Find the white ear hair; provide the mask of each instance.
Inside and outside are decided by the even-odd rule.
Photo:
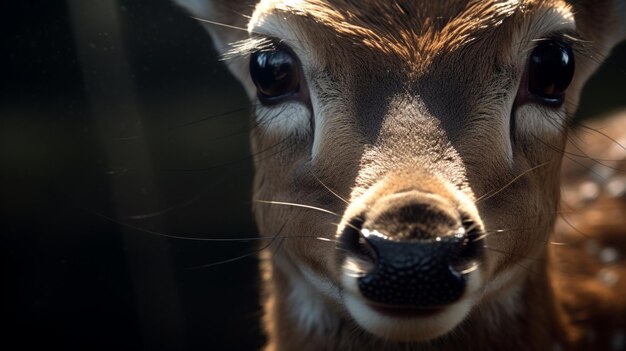
[[[205,0],[172,0],[180,6],[186,9],[191,14],[198,17],[203,17],[211,13],[210,9],[212,6],[212,2]]]
[[[198,19],[199,23],[207,30],[217,51],[221,54],[228,52],[231,48],[231,44],[248,37],[247,27],[247,23],[254,9],[250,0],[174,0],[174,2],[186,10],[192,16]],[[227,60],[226,64],[231,72],[238,78],[251,98],[255,95],[255,88],[249,77],[248,70],[248,62],[244,60],[236,60]]]
[[[249,16],[251,15],[254,8],[249,1],[243,0],[230,0],[226,1],[218,0],[172,0],[177,4],[186,10],[190,15],[199,19],[200,23],[208,32],[213,40],[214,45],[221,55],[230,50],[230,44],[246,37],[247,33],[246,28]]]
[[[583,34],[589,40],[593,41],[602,54],[607,54],[616,45],[620,42],[626,39],[626,0],[578,0],[574,1],[570,0],[571,4],[574,9],[574,14],[577,24],[577,30]]]

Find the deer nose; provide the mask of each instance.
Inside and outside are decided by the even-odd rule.
[[[348,254],[363,261],[368,261],[370,269],[359,276],[357,282],[360,293],[371,302],[390,307],[433,308],[447,305],[460,299],[465,293],[467,273],[479,258],[482,246],[478,244],[480,232],[469,218],[461,213],[451,202],[435,195],[411,192],[402,194],[396,194],[380,200],[358,220],[353,220],[342,233],[340,241]]]

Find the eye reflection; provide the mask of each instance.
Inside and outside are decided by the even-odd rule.
[[[250,62],[250,71],[251,77],[257,89],[258,95],[261,101],[267,103],[275,103],[298,92],[300,85],[300,72],[297,59],[290,51],[284,48],[279,47],[271,50],[261,51],[252,54]]]
[[[529,92],[546,103],[559,105],[563,103],[565,92],[572,81],[575,69],[575,63],[573,51],[569,45],[563,42],[556,40],[548,40],[540,43],[533,51],[530,58],[528,74],[528,88]]]

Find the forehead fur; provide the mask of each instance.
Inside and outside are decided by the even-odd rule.
[[[405,62],[422,63],[430,61],[437,54],[454,51],[476,40],[482,33],[496,29],[506,21],[521,20],[539,9],[548,7],[569,15],[570,7],[561,0],[442,0],[438,1],[392,0],[381,1],[369,0],[267,0],[261,2],[257,8],[250,24],[259,24],[267,14],[279,12],[294,15],[304,19],[304,26],[309,28],[311,24],[321,25],[338,36],[348,38],[354,43],[365,46],[378,52],[401,57]]]

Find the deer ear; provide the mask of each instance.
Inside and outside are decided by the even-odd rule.
[[[256,1],[244,0],[174,0],[174,2],[181,6],[192,16],[196,18],[209,34],[217,51],[221,55],[227,52],[231,49],[231,44],[248,37],[247,24],[253,12]],[[255,89],[249,77],[247,63],[242,60],[227,60],[226,64],[230,70],[239,80],[250,97],[254,96]]]
[[[572,7],[576,26],[576,30],[583,41],[584,53],[577,58],[576,65],[576,76],[569,90],[576,92],[570,95],[571,106],[577,106],[582,88],[589,78],[618,43],[626,38],[626,0],[565,0]]]
[[[229,44],[248,37],[247,28],[247,23],[254,9],[254,2],[247,0],[174,0],[174,2],[181,6],[192,16],[197,18],[210,35],[217,50],[222,54],[229,50]]]
[[[603,55],[608,55],[615,45],[626,39],[626,0],[569,0],[570,5],[573,7],[577,30],[582,35],[585,40],[589,40],[594,47],[595,51]]]

